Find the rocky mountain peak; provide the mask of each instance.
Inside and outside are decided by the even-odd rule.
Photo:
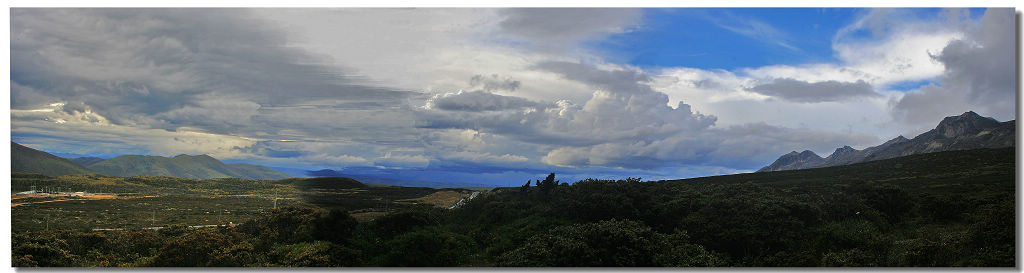
[[[887,141],[880,146],[886,146],[898,143],[902,143],[903,142],[908,141],[910,140],[901,135],[899,135],[899,136]]]
[[[799,152],[799,156],[802,158],[811,157],[816,157],[821,158],[817,154],[812,151],[808,150],[806,150],[800,153]]]
[[[835,158],[847,155],[855,154],[858,150],[855,149],[849,146],[844,146],[840,148],[837,148],[834,152],[830,157],[831,158]]]
[[[965,135],[973,135],[985,129],[999,126],[999,122],[991,118],[983,117],[972,111],[968,111],[958,116],[952,116],[944,118],[935,129],[935,130],[943,136],[949,138]]]
[[[784,170],[801,169],[819,165],[825,160],[809,149],[804,151],[799,153],[795,151],[788,153],[778,158],[774,163],[759,170],[760,171],[773,171]]]

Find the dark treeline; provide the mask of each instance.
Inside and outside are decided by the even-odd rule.
[[[674,181],[642,182],[638,179],[579,181],[570,185],[556,180],[554,175],[516,188],[502,188],[486,193],[457,209],[449,210],[418,207],[395,212],[368,222],[357,222],[344,211],[308,206],[283,207],[234,227],[198,228],[173,227],[154,231],[80,232],[68,231],[17,232],[13,236],[13,266],[990,266],[1015,267],[1014,149],[1010,148],[926,154],[840,167],[781,172],[723,176]]]

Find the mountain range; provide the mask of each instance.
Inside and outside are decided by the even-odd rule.
[[[227,164],[207,155],[180,155],[173,157],[150,156],[140,155],[124,155],[108,159],[93,157],[83,157],[71,159],[62,158],[12,142],[12,172],[28,172],[56,176],[62,175],[96,173],[105,175],[126,177],[133,176],[168,176],[199,179],[222,178],[230,177],[259,180],[273,180],[289,178],[290,176],[264,166],[248,164]]]
[[[775,162],[757,171],[762,172],[802,169],[847,165],[851,164],[933,152],[987,148],[1015,147],[1015,120],[999,122],[989,117],[983,117],[970,110],[958,116],[945,117],[935,128],[910,139],[899,136],[879,145],[859,150],[846,146],[837,149],[827,157],[823,158],[808,150],[798,153],[794,151],[781,156]]]
[[[354,179],[372,186],[375,185],[391,185],[407,187],[451,188],[493,188],[495,185],[481,184],[477,183],[457,182],[431,181],[404,179],[390,178],[368,175],[363,175],[328,169],[323,169],[312,171],[305,171],[305,176],[316,177],[342,177]]]

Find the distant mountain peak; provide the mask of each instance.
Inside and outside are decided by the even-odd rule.
[[[848,154],[852,153],[856,153],[858,150],[855,149],[850,146],[844,146],[840,148],[837,148],[834,152],[831,157],[835,157],[833,156]]]
[[[942,120],[935,128],[936,132],[948,138],[966,135],[971,135],[976,134],[985,129],[999,126],[999,122],[991,118],[981,116],[972,111],[968,111],[960,115],[947,117]]]
[[[874,146],[879,148],[888,146],[896,144],[905,142],[910,141],[910,140],[901,135],[889,140],[878,146]]]
[[[807,166],[815,166],[820,164],[825,160],[811,150],[805,150],[799,153],[793,151],[778,158],[774,163],[759,170],[759,172],[768,171],[787,170],[803,168]]]
[[[805,157],[813,156],[816,157],[821,157],[812,151],[808,150],[804,150],[803,152],[799,153],[800,156]]]

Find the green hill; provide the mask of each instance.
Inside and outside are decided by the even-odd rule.
[[[262,166],[247,164],[225,164],[218,160],[207,155],[179,155],[171,158],[158,156],[130,155],[124,155],[90,164],[86,167],[99,173],[114,176],[168,176],[199,179],[222,178],[232,177],[237,178],[263,180],[271,180],[288,178],[289,176],[272,169]]]
[[[237,178],[246,178],[241,176],[246,176],[251,179],[272,180],[285,179],[291,176],[265,166],[240,163],[234,164],[225,164],[238,175]]]
[[[81,157],[77,158],[66,158],[69,160],[81,166],[88,166],[105,160],[107,159],[96,157]]]
[[[87,174],[93,172],[86,168],[63,158],[58,157],[45,152],[33,149],[11,141],[11,160],[12,172],[18,172],[37,173],[54,176],[74,174]]]

